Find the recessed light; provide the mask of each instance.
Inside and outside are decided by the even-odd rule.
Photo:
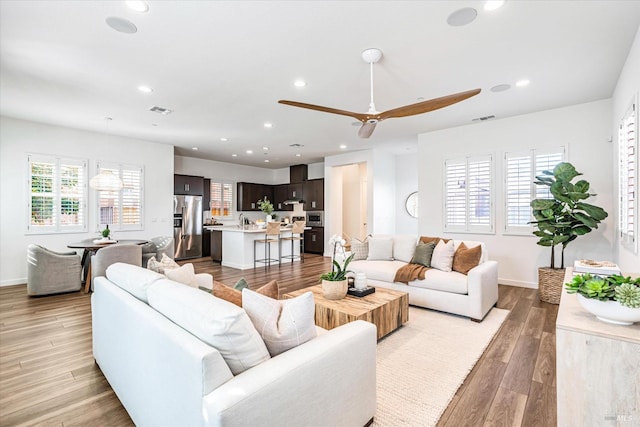
[[[274,126],[270,123],[266,122],[265,124],[264,122],[264,127],[267,128],[271,128]]]
[[[253,154],[253,151],[251,150],[246,150],[246,154]]]
[[[151,87],[142,85],[143,86],[138,86],[138,88],[137,88],[140,92],[147,93],[152,93],[153,91],[153,89]]]
[[[197,151],[198,149],[198,147],[192,147],[192,150]]]
[[[473,8],[467,7],[458,10],[450,14],[447,19],[447,23],[451,26],[463,26],[468,24],[472,22],[476,19],[477,15],[477,11]]]
[[[300,88],[304,87],[306,86],[306,82],[302,80],[297,80],[294,82],[294,86]]]
[[[264,146],[263,149],[264,151],[268,151],[269,149],[269,147]]]
[[[265,159],[264,161],[265,163],[269,163],[270,162],[269,159]]]
[[[529,85],[530,81],[528,79],[524,79],[517,82],[516,81],[516,86],[519,87],[523,87]]]
[[[294,155],[297,157],[301,157],[301,154],[297,153],[299,154]]]
[[[342,144],[338,147],[341,149],[345,149],[348,147],[344,144]]]
[[[107,25],[116,31],[128,34],[133,34],[137,32],[137,27],[130,21],[123,18],[117,17],[107,17],[105,21]]]
[[[228,141],[228,138],[223,137],[219,139],[221,140],[220,141],[224,142]]]
[[[143,13],[148,12],[149,8],[148,4],[144,1],[140,1],[128,0],[129,1],[125,1],[126,5],[132,10],[136,11],[137,12]]]
[[[234,153],[235,154],[230,155],[233,157],[237,157],[238,155]]]
[[[494,92],[500,92],[505,91],[510,89],[512,87],[508,84],[500,84],[490,88],[491,91]]]
[[[504,0],[490,0],[485,2],[484,7],[483,7],[485,11],[492,11],[497,9],[503,6],[505,2]]]

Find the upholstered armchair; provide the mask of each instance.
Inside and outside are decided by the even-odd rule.
[[[38,245],[30,244],[27,249],[27,291],[30,296],[45,295],[76,291],[81,290],[81,258],[75,251],[62,253],[53,251]]]
[[[147,244],[142,246],[142,266],[146,268],[149,259],[155,256],[158,261],[160,261],[165,253],[170,259],[174,259],[174,239],[170,236],[160,236],[152,238]]]
[[[138,245],[117,244],[102,248],[96,252],[96,254],[91,257],[91,284],[97,276],[105,276],[107,267],[115,263],[120,262],[138,266],[142,266],[142,247]]]

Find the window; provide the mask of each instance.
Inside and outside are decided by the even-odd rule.
[[[210,188],[210,203],[211,215],[216,217],[223,216],[232,216],[233,193],[232,189],[234,185],[230,183],[216,182],[212,180]]]
[[[139,166],[116,164],[99,163],[97,167],[97,174],[104,170],[109,170],[117,176],[123,181],[123,188],[119,191],[97,191],[98,217],[98,222],[100,229],[107,225],[116,230],[138,230],[143,229],[143,183],[144,169]]]
[[[27,158],[28,166],[28,186],[30,194],[28,204],[29,218],[27,232],[31,233],[82,232],[87,230],[86,213],[87,187],[87,161],[82,159],[61,158],[54,156],[29,154]]]
[[[494,219],[492,197],[492,183],[493,165],[492,156],[469,157],[445,161],[445,231],[489,233],[493,231]]]
[[[530,204],[531,200],[537,198],[551,198],[548,187],[533,184],[535,176],[542,175],[543,170],[551,170],[566,157],[564,146],[557,149],[546,151],[534,149],[518,153],[505,153],[505,232],[519,234],[531,234],[532,226],[529,222],[533,219]]]
[[[638,180],[637,176],[638,156],[638,150],[637,133],[638,129],[637,114],[637,100],[629,108],[620,122],[618,138],[619,160],[619,225],[621,244],[626,247],[631,249],[634,253],[637,251],[637,243],[635,237],[637,232],[635,223],[636,221]]]

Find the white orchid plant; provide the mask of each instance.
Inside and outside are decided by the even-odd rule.
[[[321,280],[336,281],[346,280],[346,274],[352,271],[346,269],[354,256],[352,253],[347,259],[344,247],[347,241],[338,235],[332,235],[329,241],[329,245],[333,246],[332,261],[332,268],[331,272],[324,273],[321,277]],[[342,258],[345,262],[341,266],[336,259],[336,252],[339,246],[342,253]]]

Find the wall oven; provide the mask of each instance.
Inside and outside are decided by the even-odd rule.
[[[324,212],[322,211],[307,211],[306,214],[306,226],[313,227],[323,227],[324,225]]]

